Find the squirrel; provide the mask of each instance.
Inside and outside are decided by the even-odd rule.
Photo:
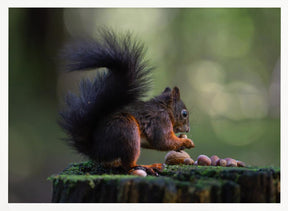
[[[103,30],[98,38],[77,42],[63,48],[62,57],[65,61],[64,67],[66,71],[87,70],[102,68],[106,68],[107,72],[98,72],[94,80],[85,79],[79,83],[79,95],[68,92],[65,101],[66,107],[60,113],[59,123],[68,135],[67,142],[80,153],[85,155],[93,161],[103,163],[113,163],[128,172],[140,166],[136,164],[140,154],[140,147],[163,151],[178,150],[195,147],[192,139],[177,137],[175,133],[182,132],[189,132],[189,113],[180,97],[180,91],[177,86],[172,89],[168,87],[159,95],[145,102],[141,100],[150,88],[150,73],[152,69],[143,59],[144,53],[144,45],[134,40],[132,34],[128,33],[121,36],[110,30]],[[163,164],[158,163],[149,165],[140,165],[154,175],[163,169]]]

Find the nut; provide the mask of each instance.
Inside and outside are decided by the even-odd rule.
[[[170,165],[172,165],[183,164],[185,159],[188,158],[190,158],[190,155],[184,151],[171,151],[167,153],[165,157],[165,164]]]
[[[131,175],[135,175],[143,177],[146,177],[147,175],[146,171],[139,169],[135,170],[134,170],[130,172]]]
[[[187,135],[183,134],[181,134],[177,137],[182,138],[186,138],[187,140]]]
[[[245,167],[247,165],[243,162],[238,160],[236,160],[237,163],[237,167]]]
[[[194,160],[191,158],[185,158],[184,160],[184,164],[187,165],[193,165],[194,164]]]
[[[226,166],[229,167],[237,167],[237,163],[235,159],[229,158],[225,158],[225,159],[227,162]]]
[[[205,166],[210,166],[211,165],[211,161],[209,157],[205,155],[199,155],[197,159],[198,165]]]
[[[211,161],[211,165],[214,166],[218,165],[217,164],[217,162],[220,158],[216,155],[214,155],[210,157]]]
[[[219,159],[216,164],[217,166],[221,166],[225,167],[227,163],[228,162],[224,159]]]

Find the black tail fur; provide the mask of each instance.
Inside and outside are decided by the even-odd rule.
[[[125,106],[129,105],[143,97],[149,88],[149,78],[147,75],[150,71],[143,59],[143,46],[140,42],[133,41],[131,34],[127,34],[119,37],[113,32],[106,30],[100,33],[102,34],[98,40],[79,42],[75,44],[67,46],[64,50],[63,56],[67,63],[65,67],[67,71],[84,70],[104,67],[108,69],[107,73],[98,74],[96,78],[92,81],[87,79],[82,81],[79,86],[80,90],[79,96],[69,92],[66,98],[66,102],[67,106],[64,111],[60,112],[61,117],[60,124],[68,134],[70,144],[76,148],[80,153],[87,154],[91,146],[91,142],[93,138],[93,131],[97,125],[101,125],[104,118],[120,110]]]

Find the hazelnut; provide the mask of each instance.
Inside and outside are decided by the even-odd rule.
[[[227,163],[228,162],[224,159],[219,159],[216,164],[217,166],[221,166],[225,167]]]
[[[216,155],[214,155],[210,157],[211,161],[211,165],[214,166],[218,165],[217,164],[217,162],[220,158]]]
[[[247,165],[243,162],[238,160],[236,160],[237,163],[237,167],[245,167]]]
[[[187,140],[187,135],[183,134],[181,134],[177,137],[182,138],[186,138]]]
[[[134,170],[130,172],[131,175],[135,175],[143,177],[146,177],[147,175],[146,171],[145,171],[141,169],[136,169],[138,170]]]
[[[226,166],[229,167],[237,167],[237,163],[235,159],[229,158],[225,158],[226,162],[227,162]]]
[[[165,157],[165,164],[172,165],[183,164],[185,159],[188,158],[190,158],[190,155],[184,151],[171,151],[167,153]]]
[[[211,161],[209,157],[205,155],[199,155],[197,159],[198,165],[205,166],[210,166],[211,165]]]
[[[194,160],[191,158],[185,158],[184,160],[184,164],[187,165],[193,165],[194,164]]]

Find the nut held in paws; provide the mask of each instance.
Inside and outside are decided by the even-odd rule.
[[[182,138],[186,138],[187,140],[187,135],[183,134],[181,134],[177,137]]]

